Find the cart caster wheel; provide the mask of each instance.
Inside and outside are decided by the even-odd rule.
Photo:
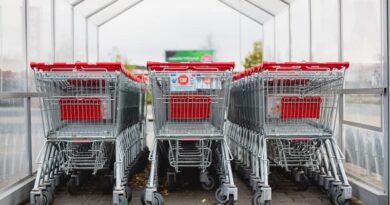
[[[75,180],[76,179],[72,178],[67,182],[67,191],[72,195],[76,195],[77,193],[78,186],[77,188]]]
[[[297,182],[297,190],[300,191],[304,191],[308,189],[310,184],[310,182],[307,176],[303,174],[300,177],[300,181]]]
[[[127,202],[130,202],[132,199],[132,191],[130,187],[129,186],[125,186],[125,190]]]
[[[54,201],[52,194],[46,189],[44,190],[42,190],[42,204],[45,205],[49,205],[53,204],[53,199]]]
[[[331,195],[331,201],[333,205],[349,205],[350,199],[344,199],[342,195],[342,191],[336,191],[333,195],[332,197]]]
[[[156,201],[157,203],[151,205],[164,205],[164,199],[163,197],[160,193],[156,192],[154,194],[155,203]]]
[[[270,203],[270,201],[268,200],[262,200],[262,193],[261,191],[257,191],[253,196],[252,201],[252,205],[269,205]]]
[[[164,205],[164,200],[163,196],[159,193],[158,192],[154,192],[154,198],[152,202],[146,202],[145,199],[145,191],[144,189],[141,193],[141,204],[144,205]]]
[[[215,192],[215,197],[218,202],[218,203],[223,204],[227,203],[229,200],[228,196],[224,195],[223,196],[222,189],[219,187]]]
[[[209,175],[207,175],[208,179],[209,182],[207,183],[202,182],[201,185],[202,188],[207,191],[211,191],[214,188],[215,184],[215,180],[213,176]]]

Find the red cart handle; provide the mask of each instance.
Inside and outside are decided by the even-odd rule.
[[[291,71],[295,70],[304,71],[323,71],[337,69],[339,70],[344,69],[348,69],[350,64],[348,63],[350,62],[287,62],[283,63],[271,62],[263,62],[263,63],[259,65],[254,67],[254,69],[258,72],[265,71],[263,70],[274,71]]]
[[[95,63],[81,62],[71,63],[59,62],[55,62],[50,64],[42,62],[31,62],[29,66],[33,69],[37,69],[43,71],[71,71],[75,69],[77,70],[88,71],[102,71],[102,70],[110,72],[119,71],[121,70],[121,63],[119,62],[99,62]]]
[[[95,72],[103,71],[110,72],[120,71],[130,79],[137,82],[141,82],[143,80],[137,76],[129,71],[119,62],[99,62],[95,63],[81,62],[71,63],[59,62],[55,62],[50,64],[42,62],[32,62],[31,61],[30,66],[32,69],[36,69],[42,71],[54,71],[52,72],[59,71],[72,71],[76,69],[76,70],[80,71]]]
[[[199,71],[224,71],[231,70],[234,68],[235,64],[234,62],[214,62],[210,63],[192,62],[152,62],[148,61],[147,64],[148,69],[152,71],[184,71],[188,70]]]

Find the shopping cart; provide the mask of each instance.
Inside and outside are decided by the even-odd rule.
[[[131,199],[131,191],[127,184],[128,178],[135,170],[135,164],[143,153],[147,152],[145,140],[145,118],[144,107],[145,85],[142,80],[124,69],[120,63],[98,63],[94,64],[78,62],[73,64],[63,63],[48,64],[44,63],[31,63],[31,67],[34,71],[37,91],[47,94],[41,101],[42,124],[46,138],[46,142],[39,154],[37,175],[33,190],[31,192],[31,204],[52,204],[54,197],[54,189],[62,182],[64,177],[68,178],[67,189],[72,194],[76,193],[82,181],[82,175],[89,173],[106,176],[110,181],[114,181],[113,204],[127,204]],[[107,183],[110,189],[113,182]]]
[[[300,190],[307,190],[310,178],[318,182],[328,193],[333,204],[347,204],[351,197],[352,191],[346,176],[342,161],[344,157],[333,138],[338,104],[338,97],[344,81],[344,74],[349,65],[348,63],[316,63],[312,62],[300,63],[279,63],[265,62],[257,66],[234,75],[228,114],[227,133],[229,144],[235,159],[234,164],[235,169],[245,178],[256,193],[253,198],[253,204],[267,204],[271,199],[271,186],[275,186],[275,174],[271,173],[269,167],[278,167],[291,174],[293,180]]]
[[[219,176],[220,187],[216,191],[216,199],[221,203],[229,203],[237,200],[237,189],[234,183],[230,165],[231,154],[224,138],[225,115],[231,83],[231,73],[235,63],[166,63],[148,62],[149,76],[153,98],[154,127],[155,137],[154,144],[149,159],[152,163],[149,181],[146,189],[141,198],[142,204],[163,204],[163,198],[157,191],[157,170],[162,169],[164,158],[168,161],[170,166],[167,173],[167,183],[170,189],[175,185],[176,175],[183,167],[196,167],[200,169],[200,180],[202,187],[206,190],[211,190],[215,185],[215,178],[207,171],[211,167],[216,169]]]

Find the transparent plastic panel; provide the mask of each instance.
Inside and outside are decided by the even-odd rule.
[[[298,0],[300,1],[295,1],[290,5],[291,15],[291,55],[292,61],[310,61],[310,43],[309,38],[310,38],[309,5],[309,0]]]
[[[28,161],[26,149],[26,145],[25,118],[25,110],[23,106],[23,99],[0,99],[0,170],[0,189],[4,187],[14,183],[19,180],[27,176],[28,168]]]
[[[275,59],[275,28],[274,19],[272,18],[265,23],[263,27],[264,31],[264,35],[263,46],[264,46],[263,51],[263,59],[267,61],[274,61]]]
[[[276,37],[275,46],[275,60],[281,62],[285,61],[289,61],[289,15],[287,7],[285,10],[279,12],[275,17],[275,39]]]
[[[0,15],[0,92],[12,91],[14,92],[19,91],[25,91],[25,73],[26,69],[25,62],[25,55],[24,22],[23,1],[21,0],[10,1],[6,0],[0,0],[0,6],[1,10]]]
[[[53,49],[52,6],[52,0],[29,0],[29,8],[28,17],[29,25],[28,45],[30,61],[39,62],[52,62],[54,56]],[[36,171],[38,165],[35,163],[39,150],[43,147],[45,140],[40,109],[39,99],[33,98],[31,101],[31,125],[32,133],[31,131],[32,143],[32,159],[33,171]],[[29,73],[29,92],[35,92],[36,90],[34,75],[33,71],[29,68],[27,68]],[[22,127],[25,127],[24,122]]]
[[[29,59],[36,62],[39,61],[53,61],[53,47],[52,24],[52,0],[29,0],[29,11],[28,15],[29,27],[29,33],[28,37],[29,43]]]
[[[235,61],[239,71],[241,62],[243,62],[245,57],[252,51],[254,41],[262,41],[262,28],[259,24],[244,16],[240,16],[238,12],[226,6],[218,1],[202,0],[194,1],[180,1],[174,0],[152,1],[144,1],[111,21],[100,28],[100,60],[105,61],[109,61],[114,59],[116,54],[119,54],[123,59],[127,59],[129,63],[144,66],[146,61],[150,60],[159,61],[164,61],[165,50],[180,50],[215,49],[214,61]],[[241,19],[241,33],[240,30],[240,17]],[[100,23],[97,20],[92,22]]]
[[[314,1],[311,1],[312,31],[312,61],[339,61],[339,41],[338,32],[339,28],[338,17],[338,0],[318,0]]]
[[[97,26],[93,23],[89,22],[91,23],[88,23],[88,53],[87,60],[90,62],[94,62],[98,61],[98,54],[99,56],[98,49],[99,44],[98,39],[98,30]]]
[[[86,45],[87,47],[86,40],[86,34],[87,36],[86,27],[86,19],[80,12],[76,11],[75,14],[74,19],[75,17],[75,26],[74,30],[75,34],[75,61],[86,61]]]
[[[382,127],[382,105],[383,101],[382,100],[382,96],[378,95],[360,95],[344,95],[344,119],[350,121],[364,124],[378,127]]]
[[[73,47],[72,49],[73,44],[72,35],[72,8],[70,4],[65,0],[56,0],[55,3],[55,50],[56,48],[55,55],[55,61],[69,62],[73,61]]]
[[[380,189],[383,189],[384,184],[383,183],[384,165],[385,161],[384,154],[384,150],[383,133],[368,130],[346,125],[343,125],[343,133],[345,148],[345,168],[349,176],[364,183]]]
[[[345,87],[350,88],[362,88],[381,87],[383,84],[383,68],[384,64],[383,48],[384,44],[382,36],[382,23],[381,0],[342,0],[342,26],[343,24],[342,36],[343,60],[350,61],[351,65],[346,74],[346,78]]]

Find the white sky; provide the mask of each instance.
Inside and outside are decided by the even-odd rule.
[[[110,60],[112,51],[116,49],[122,56],[126,56],[132,63],[143,65],[147,60],[164,61],[164,50],[187,49],[202,49],[209,48],[208,40],[211,35],[212,43],[212,48],[216,50],[215,61],[236,61],[236,67],[240,67],[239,64],[245,56],[251,49],[254,41],[258,41],[262,39],[262,27],[258,24],[240,14],[216,0],[146,0],[128,11],[122,14],[101,28],[100,37],[101,41],[100,46],[101,56],[101,60]],[[241,17],[241,61],[240,58],[240,42],[239,38],[240,34],[239,23]]]

